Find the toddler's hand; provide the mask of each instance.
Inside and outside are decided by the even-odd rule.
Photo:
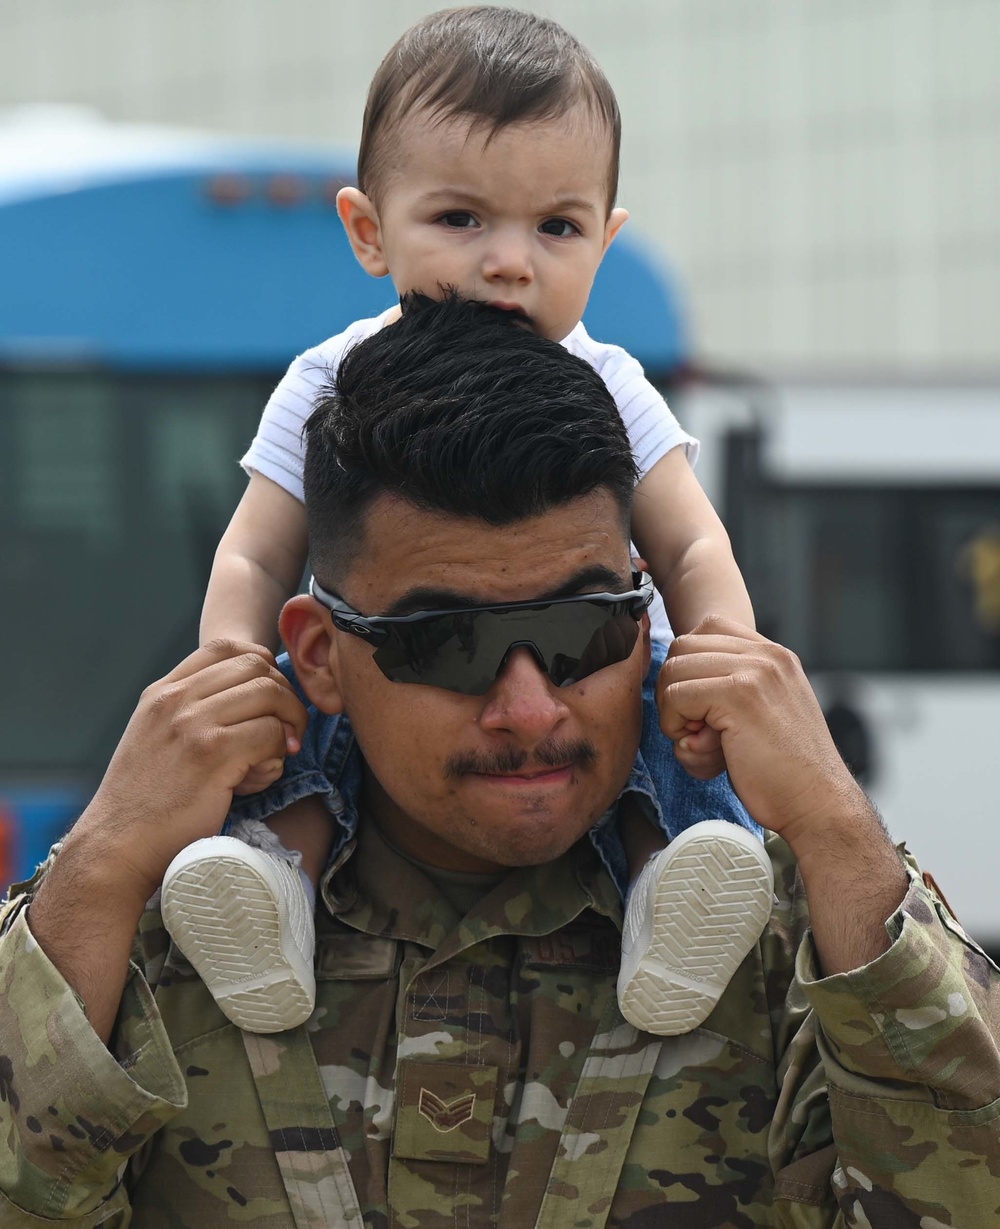
[[[284,757],[274,757],[252,766],[234,791],[234,795],[248,795],[263,791],[280,778],[284,768]],[[301,743],[292,728],[286,724],[286,754],[295,755],[301,748]]]
[[[727,769],[719,732],[713,729],[703,721],[687,721],[681,735],[673,737],[675,758],[690,775],[700,780],[709,780],[719,775]],[[661,716],[661,728],[667,733],[666,727],[662,722],[663,706],[661,685],[663,673],[657,681],[657,703]]]
[[[703,722],[688,722],[686,728],[686,732],[674,744],[675,758],[690,775],[700,780],[708,780],[721,774],[726,768],[726,763],[722,748],[720,734]]]

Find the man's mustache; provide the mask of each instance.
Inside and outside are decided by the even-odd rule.
[[[445,762],[445,773],[448,778],[455,779],[471,774],[494,775],[508,775],[520,772],[530,761],[533,768],[559,768],[569,766],[586,766],[596,761],[597,753],[595,746],[587,740],[561,740],[551,739],[539,744],[530,754],[522,748],[507,745],[488,752],[467,752],[454,754]]]

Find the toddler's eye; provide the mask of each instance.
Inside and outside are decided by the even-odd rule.
[[[454,229],[466,229],[471,228],[477,225],[476,220],[471,213],[464,211],[452,211],[440,216],[438,220],[444,225]]]
[[[569,237],[580,233],[579,229],[573,222],[563,218],[551,218],[543,222],[539,228],[542,233],[557,237]]]

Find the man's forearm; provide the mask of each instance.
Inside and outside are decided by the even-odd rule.
[[[36,941],[83,1002],[89,1023],[104,1043],[108,1044],[117,1015],[127,975],[132,944],[145,902],[144,889],[123,884],[120,869],[115,866],[114,855],[105,849],[83,819],[66,839],[29,908],[28,923]]]
[[[796,856],[807,896],[815,945],[824,977],[861,968],[888,950],[891,943],[884,924],[900,905],[906,892],[908,880],[900,858],[875,809],[859,789],[856,803],[837,818],[809,827],[789,842]]]

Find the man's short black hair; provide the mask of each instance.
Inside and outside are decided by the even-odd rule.
[[[364,544],[367,508],[382,494],[398,494],[420,508],[503,526],[535,516],[601,488],[613,495],[627,529],[637,474],[626,431],[612,396],[595,369],[558,344],[542,338],[502,310],[447,294],[440,302],[412,292],[403,299],[403,317],[349,349],[307,423],[304,484],[312,568],[321,583],[335,588]]]

